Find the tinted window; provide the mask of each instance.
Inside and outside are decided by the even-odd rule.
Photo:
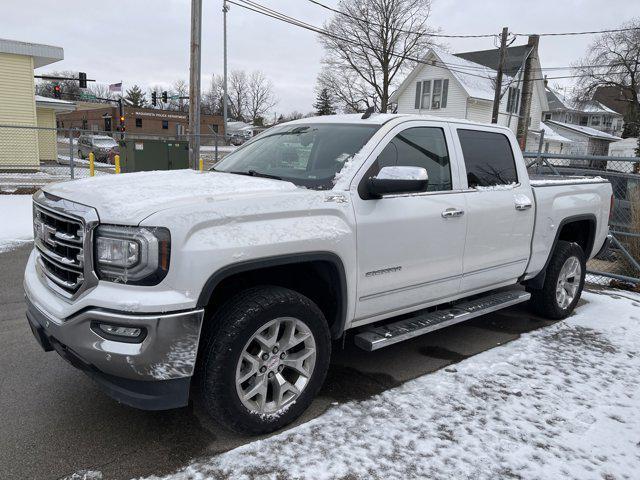
[[[466,169],[469,188],[474,188],[478,186],[490,186],[517,183],[517,173],[511,145],[507,137],[503,134],[483,131],[459,129],[458,134],[462,147]]]
[[[450,161],[443,129],[431,127],[414,127],[406,130],[396,135],[380,154],[368,176],[374,176],[384,166],[413,166],[426,168],[428,174],[428,191],[452,190],[451,180]]]

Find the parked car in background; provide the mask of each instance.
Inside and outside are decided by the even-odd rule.
[[[241,133],[234,133],[230,135],[229,140],[230,144],[233,145],[237,146],[241,145],[247,140],[245,136]]]
[[[117,142],[111,137],[104,135],[81,135],[78,139],[78,158],[85,159],[89,157],[89,153],[93,152],[95,161],[113,164],[114,162],[114,156],[119,153],[119,147]]]

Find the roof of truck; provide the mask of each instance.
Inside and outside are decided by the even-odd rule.
[[[346,114],[306,117],[286,123],[291,124],[317,124],[319,123],[377,125],[383,125],[393,120],[399,120],[408,121],[412,120],[425,121],[444,122],[461,124],[476,125],[489,128],[508,130],[508,127],[494,124],[475,122],[464,119],[429,115],[407,114],[374,113],[365,119],[362,118],[363,114],[359,113],[355,114]]]

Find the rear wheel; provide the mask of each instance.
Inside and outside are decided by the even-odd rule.
[[[575,243],[559,241],[548,265],[544,284],[541,290],[530,290],[532,294],[531,305],[536,313],[546,318],[553,319],[564,319],[572,312],[579,300],[583,289],[586,271],[586,264],[585,255],[581,247]]]
[[[299,293],[280,287],[256,287],[241,293],[230,300],[210,319],[214,328],[209,332],[202,355],[203,361],[200,366],[201,394],[206,409],[213,418],[224,426],[239,433],[258,434],[274,431],[293,421],[308,407],[323,383],[329,364],[331,345],[329,330],[323,314],[313,302]]]

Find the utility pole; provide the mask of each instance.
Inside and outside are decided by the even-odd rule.
[[[491,123],[496,124],[498,123],[499,109],[501,97],[503,73],[506,54],[508,31],[508,27],[503,27],[501,37],[500,55],[496,78],[496,82],[493,106]]]
[[[223,2],[223,43],[224,57],[223,90],[223,129],[225,141],[226,144],[227,130],[228,106],[227,79],[227,13],[229,10],[229,6],[225,0]]]
[[[524,69],[519,118],[516,135],[521,150],[525,150],[531,112],[531,105],[534,86],[534,80],[537,74],[533,69],[538,63],[538,55],[539,35],[533,35],[529,37],[528,46],[531,50],[526,59]]]
[[[202,14],[202,0],[192,0],[191,5],[191,30],[190,53],[190,73],[189,96],[189,157],[190,163],[193,169],[197,170],[199,162],[200,140],[200,116],[201,56],[201,36]]]

